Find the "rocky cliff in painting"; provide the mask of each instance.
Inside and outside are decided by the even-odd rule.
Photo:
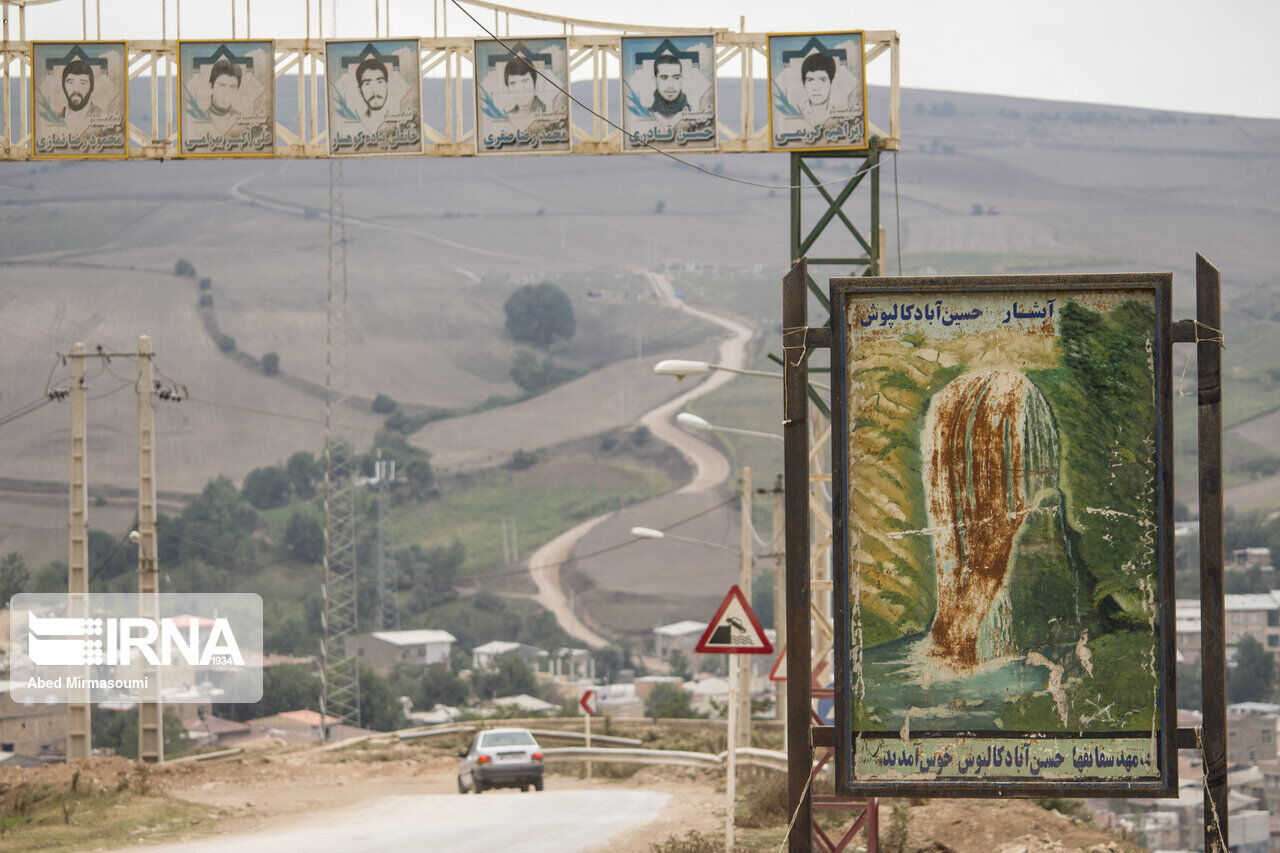
[[[893,310],[893,325],[850,324],[850,401],[849,481],[852,636],[867,676],[854,687],[863,719],[897,728],[910,716],[935,729],[977,727],[1015,730],[1140,729],[1152,726],[1159,677],[1157,601],[1154,364],[1154,311],[1149,299],[1089,296],[1060,302],[1057,311],[1019,325],[994,293],[953,300],[948,328],[906,321],[920,312]]]
[[[956,671],[970,671],[980,663],[1016,653],[1009,587],[1015,542],[1034,512],[1060,517],[1063,508],[1059,486],[1059,435],[1046,399],[1024,374],[1010,370],[978,370],[958,376],[932,398],[921,437],[922,472],[936,577],[936,611],[930,630],[929,657]]]

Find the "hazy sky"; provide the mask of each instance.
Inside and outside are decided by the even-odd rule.
[[[519,0],[517,5],[543,12],[645,25],[738,28],[741,14],[749,31],[810,31],[850,29],[896,29],[901,35],[901,82],[904,87],[978,92],[1178,110],[1280,118],[1280,0],[1222,0],[1212,5],[1199,0],[1083,0],[1057,4],[1042,0],[901,0],[895,3],[650,0],[643,4],[596,0]],[[161,8],[167,2],[169,35],[173,35],[176,0],[88,0],[89,33],[95,35],[94,4],[101,2],[103,38],[159,38]],[[183,0],[182,37],[223,38],[231,36],[231,9],[235,5],[237,34],[244,37],[246,0]],[[299,37],[305,30],[307,0],[248,0],[254,37]],[[81,35],[81,0],[61,0],[27,11],[27,38],[65,39]],[[392,36],[432,35],[434,0],[377,0],[377,5],[389,9]],[[364,38],[373,34],[375,0],[338,0],[338,35]],[[451,3],[448,16],[449,35],[475,35],[480,33]],[[552,24],[511,22],[514,35],[555,34]],[[887,63],[880,60],[870,67],[870,82],[887,82]],[[331,31],[333,0],[325,0],[326,35]],[[485,26],[493,26],[493,12],[473,10]],[[16,37],[16,13],[11,13],[11,37]],[[721,72],[733,77],[738,67],[733,63]],[[318,2],[311,0],[313,21]]]

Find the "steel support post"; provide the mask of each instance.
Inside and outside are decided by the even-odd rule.
[[[786,601],[793,604],[787,608],[786,624],[788,643],[786,674],[788,684],[786,728],[790,825],[787,844],[790,853],[808,853],[811,848],[811,741],[810,651],[811,641],[809,555],[810,550],[808,400],[808,373],[805,342],[808,319],[807,261],[799,258],[783,281],[783,335],[784,411],[783,415],[786,582]],[[798,233],[799,209],[798,159],[792,156],[792,234]]]
[[[139,338],[137,383],[139,472],[138,491],[138,549],[140,616],[159,620],[159,595],[156,526],[156,495],[155,428],[153,398],[154,378],[152,348],[149,336],[144,335]],[[162,703],[159,698],[160,671],[150,666],[146,672],[157,697],[154,702],[142,702],[139,706],[139,756],[144,762],[157,763],[163,761]]]
[[[87,425],[84,343],[74,343],[70,356],[71,380],[70,394],[71,424],[69,496],[70,508],[68,578],[69,606],[68,617],[87,617],[88,569],[87,514]],[[87,759],[91,754],[91,710],[87,689],[80,689],[71,694],[67,709],[67,738],[66,755],[68,761]]]
[[[753,551],[751,530],[752,494],[751,468],[745,466],[742,470],[741,495],[741,519],[740,542],[741,559],[739,584],[744,596],[749,603],[752,597]],[[732,746],[751,747],[751,672],[750,655],[736,655],[734,665],[738,667],[739,677],[737,700],[738,704],[738,721],[737,736]]]
[[[1199,503],[1201,642],[1203,705],[1203,766],[1205,777],[1204,812],[1204,850],[1219,853],[1229,850],[1227,784],[1224,573],[1223,552],[1222,429],[1222,342],[1220,279],[1218,270],[1197,253],[1196,264],[1196,287],[1197,297],[1196,330],[1198,385],[1198,409]]]

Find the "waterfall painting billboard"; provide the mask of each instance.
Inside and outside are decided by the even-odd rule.
[[[1176,792],[1172,543],[1170,274],[1054,276],[836,279],[832,280],[834,533],[837,618],[837,779],[842,794],[1168,796]]]

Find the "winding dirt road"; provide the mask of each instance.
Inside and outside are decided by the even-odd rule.
[[[671,494],[696,494],[708,492],[726,481],[730,473],[729,462],[719,451],[676,426],[672,418],[688,402],[720,387],[733,378],[733,374],[723,371],[713,371],[703,382],[645,414],[640,421],[654,436],[678,449],[695,469],[691,481]],[[537,588],[535,599],[553,614],[563,630],[594,649],[607,645],[608,641],[585,625],[572,609],[560,583],[560,566],[567,561],[575,545],[597,525],[615,514],[608,513],[588,520],[561,534],[534,552],[529,559],[530,574]],[[717,364],[739,369],[745,367],[748,345],[754,333],[750,328],[731,319],[689,306],[677,297],[668,277],[656,272],[643,271],[655,293],[664,304],[727,330],[731,335],[720,345]]]

